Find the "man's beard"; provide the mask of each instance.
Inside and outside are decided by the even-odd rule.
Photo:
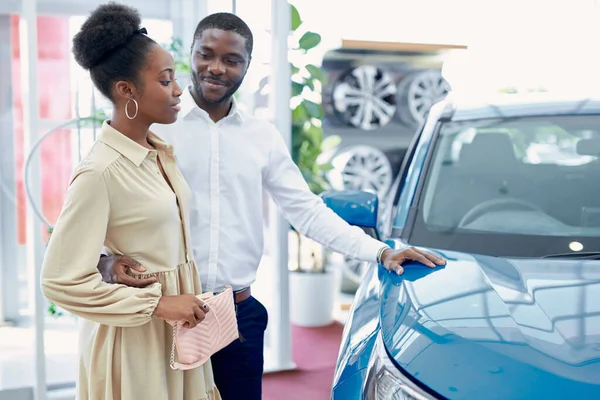
[[[239,88],[243,81],[245,75],[240,77],[240,79],[233,81],[226,82],[232,85],[229,88],[221,98],[214,100],[210,100],[205,97],[202,91],[201,83],[199,78],[197,74],[192,73],[191,78],[193,89],[202,101],[208,104],[212,104],[217,105],[228,101]],[[215,80],[220,81],[220,78],[216,78],[208,77]]]

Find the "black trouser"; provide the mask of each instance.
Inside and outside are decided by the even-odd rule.
[[[237,304],[237,322],[241,337],[211,357],[216,386],[220,392],[223,400],[262,400],[262,389],[264,338],[268,317],[266,308],[257,300],[253,296]]]

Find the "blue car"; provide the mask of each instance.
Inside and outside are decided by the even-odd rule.
[[[331,393],[333,400],[516,399],[600,399],[600,100],[588,99],[564,100],[512,97],[482,104],[467,104],[450,98],[434,106],[414,138],[396,182],[380,210],[377,197],[369,192],[333,192],[324,194],[325,203],[346,220],[397,248],[407,244],[436,253],[448,259],[447,266],[431,269],[415,262],[405,264],[405,273],[399,276],[376,264],[368,268],[358,290],[345,327]]]

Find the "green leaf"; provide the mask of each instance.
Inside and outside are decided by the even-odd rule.
[[[300,151],[301,155],[308,155],[309,148],[310,144],[308,141],[303,141],[300,147]]]
[[[291,12],[291,27],[292,31],[296,31],[298,28],[302,23],[303,22],[297,9],[294,5],[290,4]]]
[[[307,136],[312,138],[311,139],[313,140],[313,145],[318,148],[320,149],[323,139],[323,130],[320,126],[310,125],[306,131],[305,131]]]
[[[299,68],[291,63],[290,62],[291,70],[291,74],[293,75],[297,74],[300,70],[300,68]]]
[[[176,71],[181,72],[189,73],[191,72],[191,68],[189,64],[187,62],[179,61],[175,61],[175,67]]]
[[[303,127],[307,120],[308,122],[308,117],[306,113],[306,109],[300,105],[293,110],[292,111],[292,122],[293,126],[298,126]]]
[[[316,79],[323,83],[325,83],[326,79],[326,76],[324,72],[318,67],[312,64],[309,64],[305,66],[305,67],[308,72],[313,79]]]
[[[180,50],[183,46],[183,42],[182,39],[175,37],[173,37],[172,40],[171,44],[171,48],[175,50],[176,51]]]
[[[307,100],[303,100],[301,104],[305,109],[306,109],[307,113],[310,117],[319,118],[321,114],[321,106],[311,101]]]
[[[322,118],[323,120],[325,114],[324,112],[324,108],[321,106],[319,106],[319,112],[318,116],[314,117],[318,120],[322,121]]]
[[[302,134],[304,130],[304,124],[293,124],[292,127],[292,136],[302,137]]]
[[[315,89],[314,82],[313,84],[313,79],[309,78],[305,78],[304,80],[304,84],[312,91],[316,90]]]
[[[299,47],[304,50],[307,51],[317,46],[321,41],[321,37],[319,34],[312,32],[308,31],[310,32],[307,32],[300,38],[299,43]]]
[[[308,168],[310,163],[309,160],[312,161],[314,148],[314,144],[313,144],[311,139],[305,138],[301,144],[300,149],[301,162],[304,167]]]
[[[308,186],[310,186],[313,193],[319,194],[324,191],[328,189],[329,186],[328,183],[323,177],[319,176],[315,176],[311,183],[313,184]]]
[[[330,163],[323,163],[325,164],[320,164],[319,166],[322,172],[328,172],[334,169],[334,166]]]
[[[305,140],[304,139],[301,134],[296,133],[298,132],[293,132],[292,135],[292,148],[299,152],[300,147],[301,147]],[[302,128],[297,127],[293,127],[292,131],[297,130],[301,130]]]
[[[324,139],[321,145],[321,148],[323,152],[331,150],[336,147],[341,143],[341,137],[340,137],[336,135],[332,135],[334,136],[329,136]]]
[[[63,315],[63,313],[59,311],[55,303],[50,302],[48,306],[48,312],[51,316],[55,317],[59,317]]]
[[[96,110],[92,116],[80,119],[80,126],[83,127],[88,127],[101,126],[106,119],[108,119],[108,116],[101,110]]]
[[[300,95],[304,89],[305,85],[302,84],[294,81],[292,81],[292,97],[294,97]]]

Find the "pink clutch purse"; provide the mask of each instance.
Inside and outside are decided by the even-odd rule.
[[[210,309],[204,320],[191,329],[180,326],[178,321],[167,321],[173,328],[173,341],[170,358],[170,367],[175,370],[189,370],[203,365],[215,353],[239,338],[233,291],[228,285],[224,291],[215,295],[208,293],[196,296],[207,304]],[[177,353],[177,361],[175,361],[175,353]]]

